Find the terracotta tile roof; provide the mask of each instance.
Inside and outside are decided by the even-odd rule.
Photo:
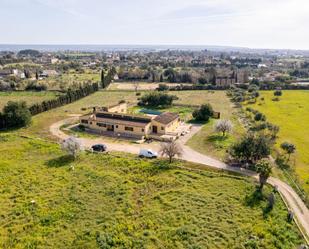
[[[158,122],[166,125],[179,118],[179,115],[176,113],[166,112],[164,113],[163,113],[157,116],[154,120]]]

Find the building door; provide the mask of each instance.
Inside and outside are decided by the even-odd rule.
[[[152,131],[153,133],[157,133],[158,131],[158,130],[157,126],[152,126]]]
[[[107,125],[107,131],[112,131],[113,133],[114,129],[114,125]]]

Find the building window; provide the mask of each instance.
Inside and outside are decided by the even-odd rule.
[[[97,123],[97,126],[102,127],[106,127],[106,124],[102,123]]]
[[[116,125],[116,128],[118,128],[118,125]]]
[[[129,131],[133,132],[134,130],[134,128],[132,127],[125,127],[125,131]]]
[[[86,124],[88,124],[88,121],[86,120],[81,120],[81,123]]]
[[[142,127],[142,132],[144,132],[145,131]]]
[[[161,127],[161,130],[164,130],[164,127]]]

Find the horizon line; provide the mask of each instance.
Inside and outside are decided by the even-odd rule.
[[[108,43],[104,44],[94,43],[0,43],[0,46],[111,46],[109,47],[118,46],[127,46],[156,47],[202,47],[227,48],[235,49],[260,50],[278,50],[289,51],[287,50],[294,51],[309,51],[309,49],[293,48],[279,48],[259,47],[238,46],[236,45],[215,45],[187,44],[150,44],[144,43],[146,44],[140,44],[136,43],[136,44],[131,43],[125,44],[126,43],[120,44],[114,44]]]

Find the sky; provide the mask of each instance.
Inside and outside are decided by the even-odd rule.
[[[163,45],[208,45],[262,48],[309,49],[309,0],[0,0],[0,44],[116,44]]]

